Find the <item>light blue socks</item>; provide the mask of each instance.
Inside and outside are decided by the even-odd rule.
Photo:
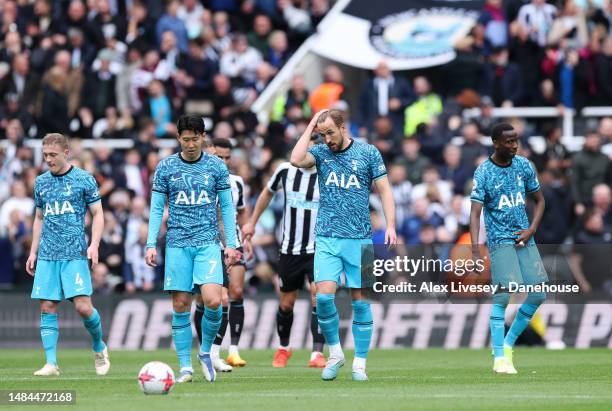
[[[40,332],[42,343],[45,353],[47,363],[56,366],[57,364],[57,359],[56,355],[57,351],[57,344],[59,335],[58,316],[56,313],[41,313],[40,326]]]

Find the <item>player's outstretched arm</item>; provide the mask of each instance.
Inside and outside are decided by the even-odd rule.
[[[311,136],[315,129],[320,115],[329,110],[321,110],[314,115],[306,129],[296,144],[291,154],[290,161],[293,166],[300,168],[309,168],[315,165],[315,159],[313,155],[308,152],[308,148]]]
[[[40,240],[43,221],[43,217],[41,209],[37,207],[33,224],[33,229],[32,242],[30,252],[30,254],[26,263],[26,270],[30,276],[34,276],[35,272],[35,268],[37,256]]]
[[[98,265],[98,258],[99,256],[98,251],[100,242],[104,227],[104,219],[102,203],[99,201],[88,206],[92,216],[92,236],[91,240],[90,245],[87,251],[87,258],[92,260],[92,266]]]
[[[151,199],[149,224],[148,228],[147,245],[146,244],[147,249],[145,259],[148,266],[156,266],[157,264],[156,260],[157,258],[156,248],[158,235],[161,227],[165,204],[165,194],[157,191],[153,191]]]
[[[242,232],[245,239],[250,240],[253,235],[254,235],[255,227],[259,219],[268,206],[271,201],[273,197],[273,193],[266,187],[264,187],[258,198],[252,214],[250,219],[242,228]]]
[[[384,214],[386,222],[385,244],[393,245],[397,243],[395,215],[395,204],[391,188],[387,176],[385,175],[374,182],[381,199]]]

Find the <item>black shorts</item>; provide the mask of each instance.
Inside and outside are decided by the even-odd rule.
[[[313,271],[314,263],[314,254],[297,255],[279,254],[278,272],[280,280],[280,290],[283,292],[290,292],[303,289],[305,277],[310,283],[314,282],[314,275]]]

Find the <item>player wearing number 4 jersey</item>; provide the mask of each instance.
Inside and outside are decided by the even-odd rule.
[[[349,137],[342,113],[336,110],[323,110],[315,115],[294,148],[291,157],[291,164],[296,167],[308,168],[316,165],[319,181],[320,201],[315,230],[316,238],[314,265],[314,278],[317,290],[316,298],[317,314],[320,328],[330,349],[330,357],[322,373],[323,380],[334,380],[345,361],[339,338],[339,318],[335,304],[335,293],[342,271],[345,275],[347,286],[351,289],[352,303],[354,313],[352,330],[355,341],[355,357],[353,362],[352,379],[358,381],[368,381],[365,369],[373,328],[373,320],[369,303],[363,299],[361,276],[361,248],[373,245],[369,209],[369,196],[373,182],[380,194],[387,225],[384,242],[391,244],[396,243],[395,222],[395,210],[392,192],[387,177],[386,169],[379,151],[372,145],[357,142]],[[316,126],[325,142],[308,148],[310,138]]]
[[[470,232],[474,258],[479,258],[479,249],[478,242],[481,212],[484,208],[485,225],[490,256],[492,284],[502,287],[493,297],[490,319],[491,338],[494,356],[493,372],[507,374],[517,374],[512,357],[512,351],[515,341],[525,329],[538,308],[545,301],[545,294],[541,292],[530,292],[518,312],[505,338],[505,310],[510,298],[508,288],[510,283],[531,285],[547,282],[548,278],[533,238],[544,212],[545,204],[533,165],[526,158],[516,155],[518,148],[518,140],[517,133],[510,124],[501,123],[494,126],[491,135],[495,149],[494,154],[476,169],[471,197]],[[535,203],[534,215],[530,225],[525,208],[527,195],[531,196]]]
[[[109,371],[110,363],[107,348],[103,340],[101,321],[98,311],[93,307],[90,296],[92,292],[91,278],[87,258],[92,259],[92,265],[98,264],[98,248],[104,224],[103,212],[97,185],[92,175],[69,164],[67,157],[69,153],[69,143],[66,137],[60,134],[54,133],[45,136],[42,141],[44,160],[49,168],[47,172],[37,177],[34,192],[36,209],[31,250],[26,265],[27,272],[34,277],[32,298],[40,300],[41,315],[40,324],[40,333],[46,357],[46,365],[33,374],[37,376],[56,376],[60,373],[57,363],[56,352],[59,333],[57,307],[59,302],[65,299],[72,301],[92,339],[96,373],[103,376]],[[88,249],[85,236],[84,219],[88,208],[93,216],[91,244]]]
[[[163,159],[156,168],[153,180],[146,258],[147,265],[156,266],[156,246],[166,200],[169,208],[167,230],[164,289],[172,293],[173,312],[172,323],[172,334],[179,360],[180,370],[179,382],[191,381],[193,372],[191,361],[192,332],[190,319],[191,293],[194,285],[200,289],[205,307],[202,322],[202,340],[198,356],[205,378],[213,383],[217,376],[210,357],[211,346],[221,324],[222,315],[221,300],[223,273],[217,221],[217,198],[219,202],[227,245],[225,252],[226,261],[231,264],[240,258],[240,252],[236,250],[236,222],[229,181],[229,171],[220,159],[202,151],[205,135],[202,117],[187,115],[178,119],[177,128],[181,152]]]

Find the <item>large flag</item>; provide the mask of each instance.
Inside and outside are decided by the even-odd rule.
[[[347,65],[367,69],[373,69],[381,59],[385,59],[393,70],[413,69],[443,64],[455,58],[453,47],[456,42],[467,35],[474,25],[485,2],[477,0],[352,0],[342,12],[322,28],[313,45],[312,51],[322,56]]]

